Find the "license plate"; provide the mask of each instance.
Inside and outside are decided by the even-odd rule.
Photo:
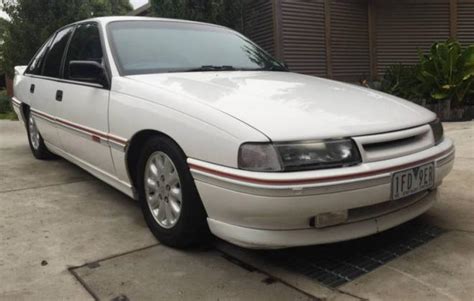
[[[393,174],[392,179],[392,200],[395,200],[406,197],[421,191],[426,190],[433,187],[434,181],[434,163],[424,165],[402,171]]]

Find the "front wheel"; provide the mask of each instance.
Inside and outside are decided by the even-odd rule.
[[[28,113],[27,116],[27,125],[26,123],[29,144],[32,152],[35,158],[41,160],[47,160],[56,158],[56,156],[48,150],[40,133],[36,125],[36,123],[31,113]]]
[[[143,148],[137,169],[140,204],[146,221],[153,234],[163,243],[172,247],[183,248],[208,241],[210,235],[207,223],[207,216],[186,162],[186,157],[180,148],[169,138],[157,136],[149,140]]]

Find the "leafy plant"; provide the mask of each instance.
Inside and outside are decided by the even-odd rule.
[[[420,64],[420,68],[417,78],[420,82],[420,89],[422,94],[427,97],[437,100],[450,100],[456,103],[462,103],[470,94],[474,93],[474,44],[463,49],[459,43],[455,41],[434,43],[428,54],[424,54],[419,50]]]
[[[420,69],[419,65],[412,65],[396,64],[388,67],[381,81],[381,90],[385,92],[405,99],[412,100],[419,100],[422,96],[419,89],[420,82],[417,76]]]

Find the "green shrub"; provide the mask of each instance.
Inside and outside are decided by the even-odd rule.
[[[0,120],[2,119],[13,120],[17,120],[17,117],[12,108],[10,101],[10,97],[7,96],[6,90],[0,90]]]
[[[431,98],[435,100],[450,100],[457,104],[461,103],[474,92],[474,44],[468,47],[463,49],[459,43],[455,41],[447,41],[433,44],[428,54],[419,53],[420,59],[420,69],[417,77],[420,82],[420,90],[426,98]]]
[[[0,90],[0,113],[7,113],[12,112],[12,109],[10,101],[10,97],[7,96],[6,90]]]
[[[421,100],[429,102],[436,102],[448,100],[455,106],[464,103],[471,102],[474,98],[474,44],[463,49],[457,41],[448,41],[446,42],[438,42],[433,44],[428,54],[424,54],[419,50],[420,63],[413,65],[408,65],[398,64],[389,66],[386,71],[381,81],[381,90],[399,97],[417,102]]]
[[[420,92],[419,87],[420,83],[417,77],[419,70],[419,65],[410,65],[396,64],[388,67],[381,81],[380,87],[382,91],[405,99],[412,100],[418,100],[424,96]]]

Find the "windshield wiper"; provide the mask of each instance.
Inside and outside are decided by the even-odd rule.
[[[198,68],[195,68],[187,70],[185,71],[190,72],[211,71],[233,71],[237,70],[235,67],[228,65],[217,66],[213,65],[204,65]]]
[[[216,71],[288,71],[288,69],[282,66],[273,65],[262,68],[237,68],[233,66],[229,65],[223,65],[219,66],[215,65],[203,65],[203,66],[196,68],[185,70],[185,72],[195,72]]]
[[[270,66],[260,69],[262,70],[267,71],[280,71],[287,72],[289,71],[286,67],[274,65]]]

